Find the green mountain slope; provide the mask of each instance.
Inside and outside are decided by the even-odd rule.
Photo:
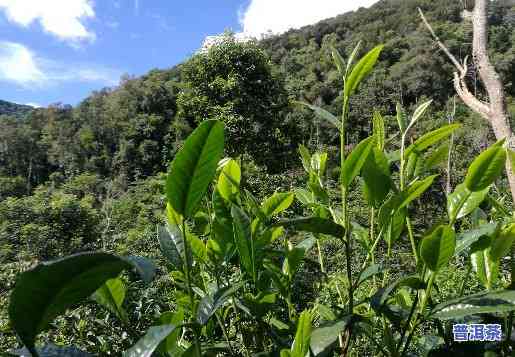
[[[354,141],[364,137],[370,129],[370,117],[375,109],[387,116],[394,114],[396,102],[401,102],[407,109],[425,98],[434,99],[432,121],[425,121],[422,126],[438,125],[437,120],[445,120],[445,109],[454,94],[452,83],[452,66],[434,44],[419,18],[417,7],[421,8],[438,33],[457,57],[463,59],[470,53],[471,25],[462,16],[464,9],[459,1],[437,0],[382,0],[372,7],[337,16],[303,28],[265,39],[257,44],[268,54],[291,100],[302,100],[321,106],[335,114],[341,113],[340,89],[342,84],[331,57],[331,48],[335,46],[346,58],[361,40],[361,54],[379,43],[386,44],[377,69],[361,86],[359,93],[350,103],[349,134]],[[130,180],[150,176],[165,170],[170,159],[196,121],[205,119],[205,115],[190,121],[184,119],[181,112],[181,99],[189,89],[184,81],[184,69],[191,60],[166,70],[154,70],[141,77],[124,79],[118,88],[95,91],[76,107],[58,106],[32,112],[28,130],[17,127],[15,123],[4,121],[0,134],[18,132],[23,134],[13,136],[21,140],[33,140],[31,145],[23,142],[10,144],[9,150],[18,147],[32,147],[43,156],[38,162],[42,170],[34,184],[41,183],[56,169],[66,176],[87,171],[110,177],[122,176]],[[490,44],[492,59],[504,81],[511,111],[515,111],[513,100],[515,92],[515,7],[512,0],[492,1],[490,20]],[[288,133],[309,146],[335,145],[336,131],[325,123],[314,121],[310,111],[292,104],[284,114],[269,120],[290,122],[300,126],[300,131]],[[25,158],[19,151],[4,155],[4,170],[11,175],[39,175],[34,166],[29,171],[30,158]],[[231,71],[217,74],[221,77],[208,85],[220,92],[220,98],[231,98],[237,105],[240,92],[231,87]],[[467,147],[475,153],[487,143],[489,131],[477,121],[470,119],[467,124],[475,135],[468,138]],[[482,89],[471,68],[469,81],[480,97]],[[460,121],[466,121],[470,114],[464,107],[459,107]],[[202,105],[205,98],[189,98],[190,106]],[[292,160],[282,160],[297,165],[296,154],[290,147]],[[394,120],[390,126],[391,134],[395,128]]]
[[[27,105],[23,105],[10,102],[6,101],[0,100],[0,115],[7,115],[17,117],[22,117],[34,109],[33,107]]]

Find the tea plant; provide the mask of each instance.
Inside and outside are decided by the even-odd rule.
[[[370,353],[389,356],[404,356],[425,353],[447,353],[470,349],[477,351],[487,349],[508,355],[511,351],[510,335],[515,307],[515,290],[498,281],[503,269],[503,258],[509,255],[515,238],[515,222],[502,202],[489,191],[501,174],[507,158],[515,155],[505,148],[503,139],[482,153],[470,164],[466,178],[447,197],[447,216],[439,219],[436,225],[420,233],[412,222],[417,213],[412,206],[438,179],[431,173],[434,167],[447,159],[449,149],[445,141],[461,125],[448,124],[412,140],[412,130],[424,116],[431,102],[422,103],[408,119],[399,104],[396,115],[400,136],[397,147],[387,135],[383,118],[378,112],[373,115],[373,135],[358,143],[350,153],[345,152],[349,105],[361,82],[372,70],[382,50],[379,45],[354,64],[359,48],[355,49],[347,62],[333,49],[333,58],[344,82],[342,112],[340,119],[321,108],[306,104],[316,114],[336,127],[340,140],[338,193],[325,180],[328,153],[312,153],[302,145],[299,149],[303,166],[308,175],[307,187],[290,192],[277,192],[260,202],[241,185],[241,170],[236,160],[224,157],[224,125],[215,119],[202,122],[188,138],[172,162],[166,180],[166,224],[156,231],[169,274],[175,285],[173,310],[161,313],[154,324],[124,356],[213,356],[224,355],[300,357],[308,356],[351,355],[356,341],[368,341]],[[43,356],[56,349],[75,355],[86,355],[75,349],[60,347],[35,348],[35,340],[38,333],[48,328],[54,318],[90,296],[131,329],[123,304],[126,290],[118,275],[125,269],[136,269],[144,280],[149,281],[153,274],[153,266],[144,258],[120,257],[104,253],[83,253],[40,265],[21,275],[12,294],[9,312],[12,326],[27,349],[34,355]],[[324,283],[336,288],[339,301],[332,306],[312,302],[301,312],[294,298],[294,282],[306,254],[315,246]],[[457,297],[447,300],[442,299],[438,285],[439,274],[457,256],[465,256],[470,269],[485,288],[482,292],[466,292],[463,287]],[[452,322],[471,321],[499,322],[504,326],[504,341],[488,344],[459,344],[452,341]],[[327,236],[340,240],[344,248],[345,264],[344,277],[327,276],[322,247]],[[391,270],[392,256],[403,240],[408,241],[414,269],[396,280]],[[360,190],[368,205],[369,227],[357,224],[348,198],[353,190]],[[296,198],[311,212],[310,216],[291,219],[282,218]],[[378,248],[384,245],[387,251],[382,264],[377,264]],[[487,213],[479,207],[485,200],[493,208]],[[308,232],[309,237],[299,242],[297,232]],[[353,257],[360,257],[361,266],[353,266]],[[424,352],[420,345],[430,343]]]

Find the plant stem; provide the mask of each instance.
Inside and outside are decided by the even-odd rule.
[[[323,259],[323,255],[320,242],[320,238],[317,234],[316,240],[318,253],[318,257],[320,266],[321,272],[325,275],[326,272]]]
[[[418,264],[419,259],[418,252],[415,240],[412,226],[411,221],[409,216],[407,214],[406,219],[406,223],[407,227],[413,255],[415,260],[415,266],[419,265]]]
[[[190,322],[194,323],[194,315],[195,307],[192,288],[190,275],[189,252],[189,247],[186,235],[187,234],[186,229],[186,224],[184,218],[182,220],[182,235],[184,250],[184,268],[186,281],[191,307],[192,312],[190,318]],[[199,341],[198,332],[196,328],[194,328],[195,348],[199,356],[201,356],[200,344]]]
[[[233,356],[235,355],[234,351],[230,342],[230,340],[224,325],[223,324],[217,311],[215,314],[215,315],[219,325],[220,325],[223,334],[225,338],[228,345],[231,356]]]
[[[375,211],[374,207],[371,207],[370,212],[370,224],[369,243],[374,242],[372,247],[369,252],[371,259],[372,264],[375,264],[375,256],[374,252],[375,248],[375,237],[374,239],[375,233],[375,225],[374,227],[375,221]],[[376,278],[374,274],[373,279],[373,285],[375,289],[376,287]]]
[[[416,316],[411,326],[409,334],[401,355],[401,357],[404,356],[407,351],[415,330],[419,321],[418,316],[422,315],[423,316],[425,308],[429,299],[431,292],[436,276],[436,272],[430,272],[430,276],[420,307],[419,315]]]

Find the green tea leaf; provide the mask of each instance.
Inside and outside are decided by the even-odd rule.
[[[333,236],[341,239],[344,235],[345,231],[343,227],[328,219],[317,217],[308,217],[306,218],[300,218],[296,219],[279,221],[276,225],[278,226],[282,226],[300,231],[305,231],[317,234],[324,234]]]
[[[242,209],[237,206],[233,205],[231,211],[234,227],[234,237],[236,246],[243,269],[255,280],[256,278],[255,253],[253,239],[251,233],[251,223],[249,218]]]
[[[362,175],[364,183],[364,194],[369,204],[370,205],[377,208],[385,199],[393,185],[388,161],[384,153],[376,147],[374,147],[368,157],[362,168]]]
[[[403,134],[405,133],[407,126],[407,121],[406,116],[402,107],[400,103],[397,103],[396,106],[396,117],[399,129],[402,135]]]
[[[384,267],[382,265],[378,264],[369,265],[366,269],[361,272],[356,283],[356,287],[358,287],[364,282],[373,276],[374,276],[385,271]]]
[[[340,131],[341,131],[341,123],[338,118],[329,112],[324,109],[320,107],[303,102],[297,101],[294,102],[301,105],[302,105],[312,110],[317,116],[326,121],[332,125]]]
[[[499,290],[501,291],[489,292],[487,291],[467,296],[462,297],[441,303],[434,307],[430,313],[430,317],[443,320],[456,319],[460,319],[464,317],[476,314],[495,313],[501,313],[515,310],[515,290]]]
[[[425,149],[448,137],[456,130],[461,127],[461,124],[449,124],[433,131],[427,133],[418,139],[406,149],[405,153],[405,157],[407,157],[413,152],[422,153]]]
[[[468,248],[475,242],[483,236],[489,236],[495,233],[496,228],[496,224],[485,224],[480,227],[476,229],[472,229],[465,232],[459,233],[456,240],[456,244],[455,255],[459,255]]]
[[[115,278],[106,281],[91,297],[100,305],[104,307],[119,318],[119,319],[125,323],[128,323],[128,317],[126,312],[122,306],[126,293],[126,288],[123,282],[120,278]]]
[[[241,172],[240,168],[238,164],[235,160],[231,159],[224,165],[222,169],[218,180],[217,187],[218,191],[223,198],[228,201],[234,201],[235,197],[239,191],[240,182],[241,178]]]
[[[287,209],[292,204],[295,197],[294,193],[274,193],[271,197],[267,198],[261,205],[261,210],[265,215],[266,217],[270,217],[274,215],[278,214]]]
[[[498,276],[498,271],[499,263],[491,259],[490,254],[490,247],[492,242],[492,238],[488,236],[482,236],[480,239],[473,243],[470,248],[471,252],[471,261],[472,267],[481,283],[488,289],[491,289]]]
[[[224,126],[220,121],[212,120],[205,120],[199,125],[187,139],[184,145],[177,154],[172,162],[166,181],[166,193],[167,199],[171,204],[175,211],[189,218],[192,217],[194,212],[207,190],[209,185],[215,177],[218,163],[222,157],[224,148]]]
[[[344,88],[344,97],[348,99],[354,93],[361,82],[372,70],[375,65],[384,46],[380,45],[373,49],[360,59],[357,64],[353,67],[351,72],[348,76],[345,81]]]
[[[332,321],[321,325],[317,328],[313,330],[311,334],[310,345],[312,353],[316,356],[330,356],[332,351],[337,347],[338,338],[342,332],[344,332],[349,323],[351,319],[348,315],[342,319],[336,321]]]
[[[345,187],[349,187],[353,179],[358,175],[366,161],[374,145],[374,137],[372,136],[360,142],[353,150],[350,154],[345,161],[343,165],[341,175],[342,183]]]
[[[304,357],[308,354],[309,350],[311,333],[311,321],[312,317],[310,312],[305,310],[301,314],[298,320],[297,325],[297,329],[294,341],[291,348],[291,357]]]
[[[429,99],[429,101],[423,103],[416,108],[413,115],[409,125],[407,129],[405,130],[407,131],[414,126],[415,123],[421,118],[433,101]]]
[[[147,264],[141,264],[141,260],[124,258],[105,253],[80,253],[53,261],[41,263],[34,268],[20,274],[10,298],[9,311],[10,323],[24,344],[30,351],[34,353],[34,340],[38,333],[48,328],[49,324],[58,316],[62,314],[68,309],[88,298],[108,280],[115,278],[124,270],[136,269],[142,277],[153,276],[153,272],[147,272],[148,268]]]
[[[450,226],[441,225],[435,229],[432,233],[424,238],[423,239],[420,245],[420,254],[422,259],[428,268],[434,272],[438,271],[442,267],[448,263],[454,254],[456,243],[456,238],[454,230]]]
[[[508,254],[515,240],[515,224],[511,223],[503,229],[501,231],[499,235],[493,239],[490,252],[490,255],[493,260],[498,261],[502,258]]]
[[[304,189],[298,188],[293,192],[295,192],[295,196],[299,202],[300,201],[303,205],[309,205],[314,203],[313,196],[312,198],[312,193]]]
[[[489,190],[489,187],[481,191],[473,192],[469,191],[465,185],[466,184],[459,184],[455,189],[447,198],[447,210],[450,221],[452,222],[457,219],[463,218],[475,210],[484,200],[488,194]]]
[[[385,127],[384,120],[380,113],[378,111],[374,111],[373,118],[373,133],[377,147],[378,150],[382,152],[384,148],[386,137]]]
[[[180,337],[182,330],[179,326],[184,322],[185,316],[183,308],[175,312],[169,311],[160,314],[159,321],[159,325],[171,325],[178,326],[174,331],[167,336],[165,340],[162,341],[158,348],[158,351],[164,354],[174,355],[179,353],[183,349],[178,345],[178,341]]]
[[[399,195],[399,200],[398,209],[405,207],[411,202],[421,196],[432,184],[434,180],[438,175],[434,175],[426,178],[422,180],[417,180],[412,183],[403,191]]]
[[[449,152],[449,144],[445,143],[436,149],[429,155],[425,158],[423,168],[426,171],[431,169],[439,165],[447,160]]]
[[[158,227],[158,237],[161,251],[165,257],[172,265],[176,269],[182,271],[184,262],[183,260],[184,256],[184,243],[181,231],[175,224],[169,224],[165,227],[161,226]]]
[[[337,68],[341,76],[344,77],[346,73],[346,69],[345,71],[346,66],[345,62],[337,49],[332,46],[330,47],[333,60],[333,61]]]
[[[465,185],[470,191],[475,192],[484,190],[494,182],[499,176],[504,168],[506,157],[506,151],[502,146],[504,139],[503,139],[486,150],[476,157],[469,167],[465,180]]]
[[[308,149],[303,145],[300,145],[298,149],[301,157],[302,164],[306,172],[309,173],[313,170],[311,166],[311,154],[310,154]]]
[[[128,351],[123,352],[122,357],[151,357],[153,353],[157,348],[161,342],[165,340],[166,338],[178,328],[178,326],[170,325],[164,325],[160,326],[154,326],[149,328],[144,336],[132,347]]]
[[[198,307],[196,319],[200,325],[205,325],[220,307],[222,307],[235,292],[242,287],[242,283],[234,285],[222,287],[213,294],[204,296],[200,302]]]

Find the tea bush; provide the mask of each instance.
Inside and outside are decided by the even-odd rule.
[[[515,224],[504,194],[497,186],[507,160],[515,157],[502,140],[481,151],[449,194],[444,191],[438,168],[454,150],[448,139],[460,130],[460,123],[446,123],[428,130],[420,130],[433,102],[423,100],[410,114],[397,104],[395,134],[378,111],[371,119],[373,134],[348,147],[348,111],[363,79],[370,74],[383,48],[379,45],[358,60],[359,46],[346,62],[334,48],[331,56],[343,81],[341,117],[307,103],[300,103],[338,131],[339,149],[336,159],[319,150],[314,152],[301,145],[298,150],[306,178],[303,185],[258,198],[244,185],[252,180],[253,170],[242,171],[238,160],[224,157],[225,124],[217,120],[204,120],[188,137],[171,164],[164,183],[164,213],[156,213],[157,232],[142,231],[148,251],[139,256],[122,256],[99,252],[80,253],[36,266],[20,274],[11,294],[9,308],[10,326],[32,355],[48,356],[51,349],[74,355],[88,355],[71,347],[36,347],[37,335],[48,330],[54,320],[90,296],[119,322],[126,333],[138,335],[139,340],[122,354],[126,356],[286,356],[367,355],[403,356],[416,355],[511,355],[515,299],[509,263],[515,235]],[[472,322],[497,323],[503,329],[501,341],[482,343],[459,343],[454,341],[452,323]],[[149,285],[158,270],[160,292],[170,297],[166,305],[139,296],[137,290],[128,290],[124,270],[131,281],[138,277]],[[144,210],[146,205],[124,203],[119,210]],[[152,244],[159,245],[163,257],[152,257]],[[336,182],[327,172],[337,167]],[[143,337],[138,331],[150,324]],[[449,283],[458,278],[459,285]]]

